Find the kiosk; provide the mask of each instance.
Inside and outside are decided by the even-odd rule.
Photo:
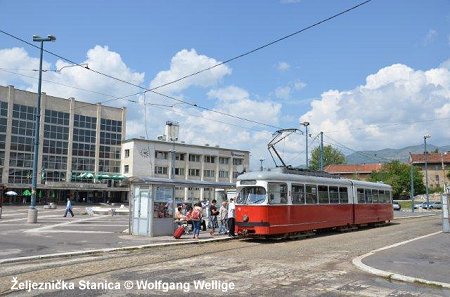
[[[175,201],[175,187],[186,187],[215,188],[228,189],[235,188],[235,184],[231,183],[187,180],[180,180],[146,177],[129,177],[128,181],[130,188],[130,207],[129,228],[130,234],[153,237],[157,236],[172,235],[175,228],[173,215],[176,207],[176,203],[180,201]],[[186,203],[191,203],[194,201],[181,201]]]

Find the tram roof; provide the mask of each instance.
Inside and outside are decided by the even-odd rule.
[[[303,170],[303,171],[294,170],[283,168],[276,168],[269,171],[261,171],[249,172],[238,176],[237,179],[238,181],[247,180],[256,180],[289,181],[308,182],[323,183],[341,185],[349,185],[353,184],[356,186],[364,187],[379,188],[391,189],[391,186],[380,182],[375,183],[371,182],[347,179],[327,174],[323,174],[320,172],[307,171]]]

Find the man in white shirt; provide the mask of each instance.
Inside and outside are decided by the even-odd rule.
[[[66,208],[64,216],[65,218],[69,212],[72,216],[73,218],[74,216],[72,209],[72,204],[70,199],[68,196],[67,201]]]
[[[235,228],[235,207],[234,200],[232,197],[228,206],[228,222],[229,232],[229,236],[233,237],[236,236],[234,232]]]

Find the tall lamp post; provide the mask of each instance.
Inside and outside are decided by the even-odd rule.
[[[305,126],[306,131],[305,135],[306,133],[306,168],[310,167],[309,166],[308,157],[309,156],[308,153],[308,126],[311,124],[308,122],[301,122],[303,123],[299,123],[304,126]]]
[[[262,158],[258,161],[260,161],[260,171],[263,171],[263,163],[264,159]]]
[[[424,153],[425,171],[425,182],[426,192],[426,205],[428,210],[429,204],[429,198],[428,181],[427,162],[428,157],[427,146],[427,139],[432,137],[429,135],[425,135],[424,138]]]
[[[55,41],[56,37],[52,35],[48,35],[45,39],[39,36],[33,35],[33,42],[40,42],[40,54],[39,75],[38,88],[37,107],[35,121],[34,153],[33,158],[32,182],[31,201],[30,210],[29,208],[27,222],[30,223],[37,223],[37,218],[38,212],[36,208],[36,198],[37,176],[39,144],[40,122],[41,102],[42,71],[43,55],[43,46],[44,42]]]

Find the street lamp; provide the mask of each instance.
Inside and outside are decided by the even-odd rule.
[[[262,158],[259,160],[261,164],[260,165],[260,171],[263,171],[263,163],[264,159]]]
[[[304,126],[305,126],[306,131],[305,136],[306,134],[306,168],[310,167],[309,166],[308,157],[308,126],[311,124],[308,122],[301,122],[303,123],[299,123]]]
[[[43,46],[44,42],[55,41],[56,37],[52,35],[49,35],[45,38],[34,35],[32,40],[35,42],[40,42],[40,54],[39,75],[38,88],[37,107],[35,121],[35,128],[33,164],[32,175],[32,180],[31,203],[28,213],[27,223],[37,223],[37,217],[38,213],[36,207],[36,198],[37,176],[38,159],[39,143],[40,123],[41,101],[42,72],[43,54]]]
[[[425,135],[424,138],[424,153],[425,171],[425,178],[426,186],[425,184],[426,190],[426,204],[428,210],[429,204],[429,198],[428,181],[427,162],[428,157],[427,146],[427,139],[432,137],[429,135]]]

